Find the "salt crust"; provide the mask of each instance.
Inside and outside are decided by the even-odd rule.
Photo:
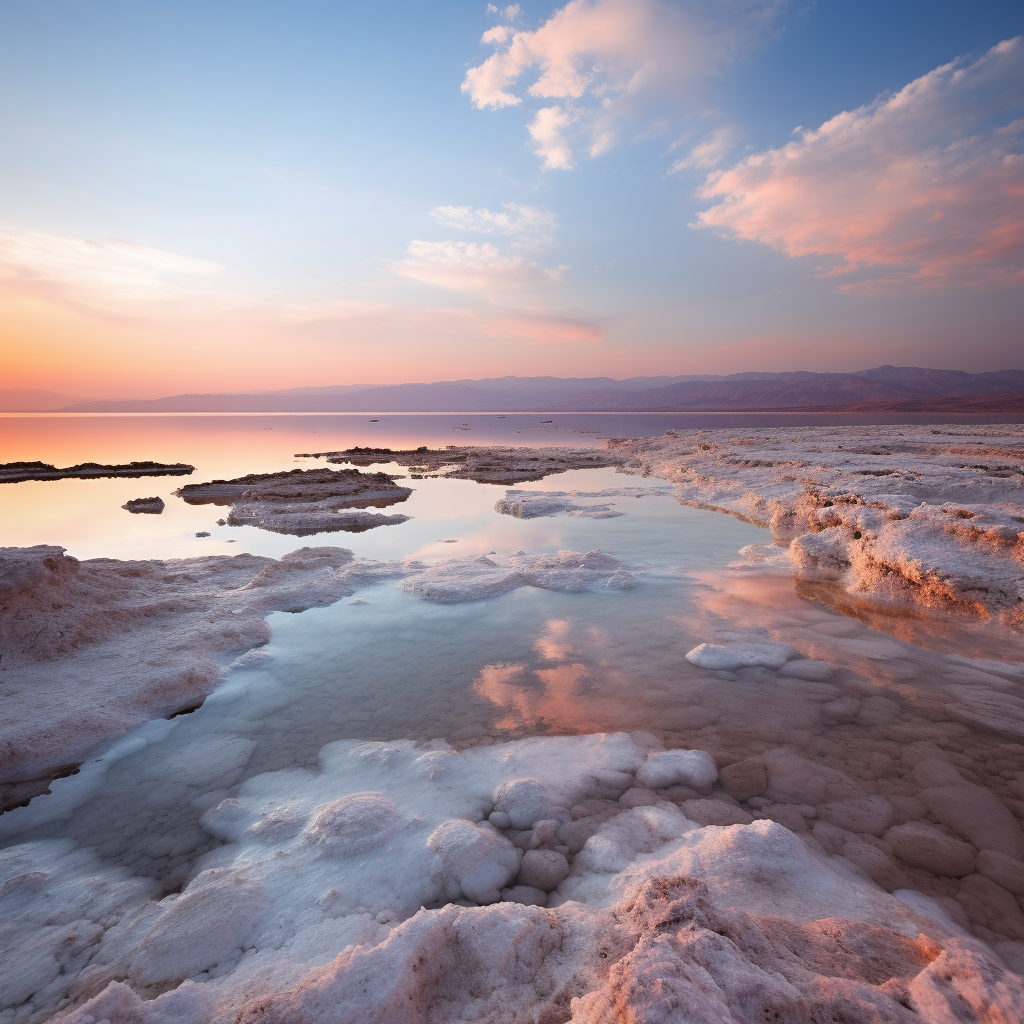
[[[628,589],[636,582],[617,559],[600,551],[516,556],[503,563],[486,557],[454,559],[432,565],[414,560],[385,562],[355,558],[349,549],[304,547],[277,560],[248,554],[151,561],[79,560],[55,546],[42,546],[0,549],[0,679],[6,715],[0,729],[0,808],[15,806],[47,790],[50,781],[102,743],[152,719],[195,707],[221,678],[231,658],[268,642],[271,631],[264,618],[272,611],[295,611],[328,604],[387,579],[402,579],[403,590],[421,599],[453,603],[497,595],[524,586],[567,591]]]
[[[913,426],[905,425],[694,430],[673,430],[664,437],[609,441],[613,453],[630,456],[623,471],[669,480],[682,503],[725,512],[770,529],[779,543],[786,546],[798,577],[832,583],[858,595],[968,611],[1024,626],[1024,426]]]
[[[565,514],[577,517],[600,519],[619,517],[624,512],[611,508],[614,503],[594,504],[581,504],[578,499],[622,497],[637,498],[672,494],[671,489],[663,488],[611,488],[597,491],[537,492],[514,489],[508,490],[505,497],[495,504],[495,511],[521,519],[528,519]]]
[[[201,1024],[224,1021],[326,1022],[561,1021],[591,1024],[613,1020],[758,1022],[768,1019],[921,1022],[1019,1021],[1024,987],[986,947],[961,933],[939,905],[918,893],[889,895],[857,873],[845,859],[813,852],[776,822],[701,828],[664,799],[604,816],[544,908],[498,900],[497,886],[514,881],[525,856],[485,818],[502,801],[519,815],[542,794],[553,803],[537,813],[570,821],[614,780],[617,789],[665,759],[702,764],[701,751],[652,751],[647,736],[612,735],[536,738],[457,752],[446,744],[334,742],[321,749],[318,771],[291,769],[254,777],[204,817],[205,827],[226,842],[203,859],[183,892],[157,900],[150,883],[128,877],[59,839],[36,842],[0,852],[0,943],[5,966],[0,1023],[33,1024],[52,1018],[74,1024]]]
[[[298,536],[335,531],[361,532],[377,526],[398,524],[409,520],[405,515],[383,515],[362,510],[369,505],[381,507],[405,500],[412,492],[410,488],[397,485],[389,475],[382,473],[365,474],[355,470],[296,470],[274,474],[253,474],[228,481],[222,480],[186,485],[174,492],[189,504],[231,504],[226,524],[234,526],[249,525],[273,532]]]

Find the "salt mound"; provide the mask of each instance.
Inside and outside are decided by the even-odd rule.
[[[619,517],[624,513],[613,510],[609,504],[591,505],[580,504],[572,493],[558,492],[532,492],[508,490],[505,498],[498,501],[495,505],[496,512],[522,519],[529,519],[564,514],[580,517],[599,519]]]
[[[313,819],[306,832],[308,840],[328,856],[345,857],[366,853],[385,844],[396,831],[400,823],[400,813],[392,801],[381,793],[361,793],[341,798],[322,807]],[[268,830],[264,830],[257,835],[266,835]],[[268,836],[273,840],[279,836]]]
[[[700,667],[724,671],[731,671],[744,667],[761,666],[772,669],[780,669],[791,659],[801,657],[797,649],[789,645],[772,641],[736,642],[722,646],[706,643],[700,645],[687,653],[686,660]]]

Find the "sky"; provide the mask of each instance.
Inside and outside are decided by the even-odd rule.
[[[268,2],[260,0],[0,0],[0,387],[44,389],[97,398],[525,375],[612,376],[790,370],[842,371],[889,363],[981,371],[1024,366],[1024,4],[997,0],[574,0],[567,4]]]

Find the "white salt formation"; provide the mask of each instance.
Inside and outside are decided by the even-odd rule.
[[[467,600],[495,596],[525,586],[548,590],[571,592],[600,589],[607,590],[627,590],[636,585],[636,578],[625,570],[618,559],[599,550],[585,553],[562,551],[556,555],[512,556],[504,566],[487,556],[449,560],[417,571],[399,584],[399,589],[423,599],[444,603],[455,603]]]
[[[1016,425],[951,426],[856,426],[671,431],[663,438],[609,441],[612,451],[629,458],[625,471],[664,478],[673,484],[682,503],[727,512],[771,529],[777,541],[787,545],[797,577],[833,583],[856,595],[966,611],[1024,626],[1024,427]]]
[[[712,792],[718,771],[704,751],[656,749],[651,736],[623,734],[537,738],[458,751],[443,743],[340,741],[322,748],[316,770],[294,769],[256,776],[205,814],[204,827],[226,843],[199,862],[183,891],[159,899],[152,888],[55,839],[0,851],[1,1023],[36,1024],[55,1018],[73,1024],[182,1024],[284,1022],[560,1021],[593,1024],[614,1020],[923,1022],[1020,1021],[1024,986],[986,946],[965,934],[937,902],[912,891],[887,894],[842,854],[829,856],[772,821],[700,827],[661,785],[681,779]]]
[[[533,448],[500,446],[452,446],[441,449],[430,449],[425,446],[410,450],[358,447],[341,451],[299,454],[295,457],[324,458],[330,463],[363,466],[393,463],[409,468],[413,477],[426,474],[443,476],[454,479],[470,479],[482,483],[505,484],[542,479],[546,476],[574,469],[616,466],[627,460],[628,454],[610,450],[564,447]]]
[[[297,611],[334,602],[381,581],[401,578],[404,591],[426,600],[452,604],[496,595],[526,586],[566,592],[630,589],[636,582],[617,558],[599,551],[513,557],[502,564],[487,557],[455,559],[432,566],[415,560],[386,562],[355,558],[349,549],[305,547],[278,560],[248,554],[154,561],[76,560],[58,547],[0,548],[0,669],[6,713],[0,727],[0,810],[16,806],[47,790],[52,780],[74,770],[86,753],[148,720],[195,708],[222,677],[230,659],[270,640],[266,615],[274,610]]]
[[[655,495],[668,495],[672,493],[668,488],[616,488],[597,491],[543,492],[512,489],[506,492],[506,496],[495,504],[495,511],[518,518],[527,519],[565,514],[577,517],[598,519],[613,518],[623,515],[622,511],[614,509],[611,504],[581,504],[579,499],[622,497],[638,498]]]
[[[383,507],[405,500],[412,493],[411,489],[397,485],[391,476],[383,473],[365,474],[355,470],[296,470],[273,474],[253,474],[228,481],[220,480],[184,486],[175,492],[189,504],[227,504],[232,506],[225,523],[233,526],[250,525],[273,532],[299,536],[335,531],[361,532],[378,526],[399,524],[409,519],[403,515],[385,515],[363,511],[368,506]]]

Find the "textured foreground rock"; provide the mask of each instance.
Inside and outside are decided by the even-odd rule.
[[[444,744],[334,742],[321,750],[318,770],[289,770],[256,776],[206,814],[203,825],[227,844],[202,859],[182,892],[159,899],[151,884],[108,867],[64,841],[44,841],[0,851],[0,909],[9,925],[0,937],[6,968],[0,1020],[38,1024],[51,1018],[78,1024],[248,1024],[487,1022],[784,1022],[1019,1023],[1024,986],[988,948],[963,933],[936,901],[909,891],[890,896],[838,858],[814,851],[774,821],[703,828],[655,791],[650,804],[633,807],[607,799],[611,782],[634,792],[645,767],[663,759],[700,762],[700,751],[652,751],[623,734],[525,740],[459,752]],[[508,805],[541,842],[523,854],[514,841],[520,834],[491,809]],[[558,844],[563,830],[583,822],[590,834],[573,856]]]

